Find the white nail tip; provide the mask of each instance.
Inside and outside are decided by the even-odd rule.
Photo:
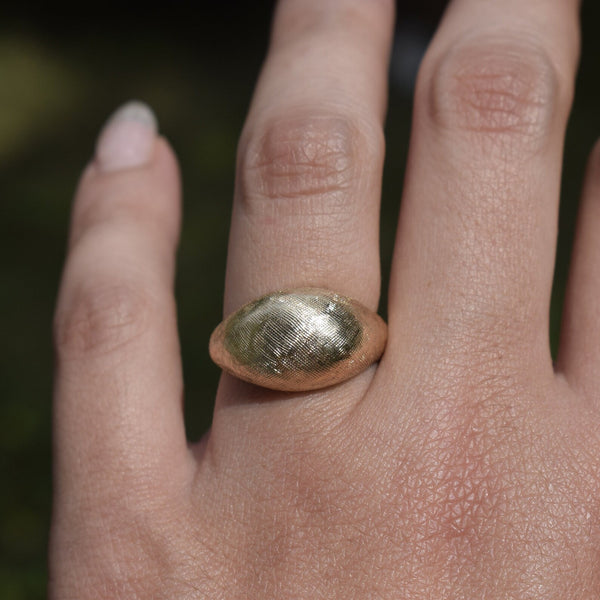
[[[152,110],[144,103],[137,101],[132,101],[123,105],[108,119],[99,136],[96,149],[96,163],[101,170],[106,172],[142,166],[150,160],[154,148],[158,126],[157,120]]]
[[[107,126],[117,122],[127,121],[139,123],[143,125],[154,132],[158,132],[158,121],[152,109],[146,104],[140,101],[134,100],[126,103],[116,110],[107,122]]]

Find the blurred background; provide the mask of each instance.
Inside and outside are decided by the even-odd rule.
[[[158,8],[109,0],[98,5],[96,14],[85,4],[86,17],[59,3],[17,3],[3,8],[0,26],[0,240],[0,323],[0,490],[0,596],[0,600],[42,599],[45,595],[45,559],[51,500],[51,400],[52,378],[51,319],[64,252],[71,199],[79,173],[91,155],[96,134],[109,112],[131,97],[144,100],[155,108],[163,134],[169,138],[180,158],[184,180],[184,224],[178,260],[177,294],[186,388],[186,417],[189,437],[196,440],[208,426],[219,372],[210,362],[206,346],[211,330],[220,321],[226,242],[233,185],[236,141],[267,44],[273,2],[213,1],[160,4]],[[381,248],[384,278],[388,270],[401,191],[410,125],[412,87],[418,63],[446,4],[443,0],[405,0],[400,3],[391,70],[390,108],[386,127],[388,149],[385,167]],[[598,64],[600,57],[600,4],[589,1],[583,8],[583,55],[575,105],[566,142],[559,245],[552,313],[552,345],[556,347],[557,331],[578,195],[586,157],[600,129]]]

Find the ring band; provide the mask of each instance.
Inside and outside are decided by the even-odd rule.
[[[381,317],[357,301],[325,289],[312,288],[273,292],[248,303],[219,324],[210,338],[209,351],[212,360],[224,370],[241,379],[260,386],[280,391],[306,391],[327,387],[351,378],[381,358],[387,338],[387,326]]]

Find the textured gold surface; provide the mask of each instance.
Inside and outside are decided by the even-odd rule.
[[[224,340],[226,350],[240,363],[255,371],[269,375],[286,376],[297,371],[318,373],[328,369],[336,363],[349,357],[362,340],[362,327],[346,301],[332,297],[308,294],[276,294],[259,299],[236,313],[226,326]]]
[[[211,338],[210,355],[219,366],[240,378],[262,386],[281,390],[298,391],[321,388],[342,381],[358,373],[380,357],[386,341],[386,326],[380,317],[357,302],[327,290],[307,288],[292,291],[276,292],[262,297],[244,306],[218,326]]]

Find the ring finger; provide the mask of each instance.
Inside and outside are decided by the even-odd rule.
[[[384,143],[382,128],[387,92],[387,65],[393,22],[393,1],[369,2],[350,0],[281,0],[276,12],[270,49],[241,138],[238,158],[237,181],[231,227],[225,297],[226,315],[252,299],[273,290],[305,286],[329,288],[360,301],[374,310],[378,305],[380,283],[378,234],[379,230],[379,205]]]

